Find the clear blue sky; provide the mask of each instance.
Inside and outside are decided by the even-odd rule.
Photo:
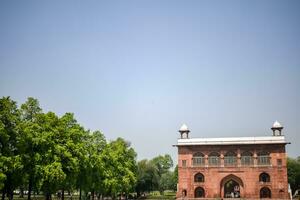
[[[0,96],[10,96],[20,104],[30,96],[38,98],[45,111],[54,111],[60,115],[66,112],[74,112],[78,121],[87,128],[101,130],[108,139],[123,137],[131,142],[138,154],[139,159],[148,158],[167,153],[176,159],[177,149],[172,146],[179,136],[177,131],[183,122],[190,127],[192,137],[261,136],[271,135],[270,127],[275,120],[279,120],[285,127],[284,132],[287,138],[292,144],[287,146],[288,154],[293,157],[300,155],[300,11],[300,1],[153,1],[32,1],[0,1]]]

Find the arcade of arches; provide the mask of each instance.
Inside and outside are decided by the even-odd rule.
[[[239,198],[243,197],[243,189],[244,185],[242,180],[238,177],[232,174],[230,174],[223,178],[220,184],[221,188],[220,192],[220,196],[224,198]],[[259,190],[260,197],[261,198],[271,198],[271,191],[268,187],[264,186]],[[194,198],[204,198],[205,196],[205,191],[203,187],[199,186],[195,188],[194,193]],[[264,172],[260,174],[258,178],[261,183],[266,183],[270,182],[270,177],[268,173]],[[199,172],[194,175],[194,182],[196,183],[200,183],[204,182],[204,176],[203,174]],[[187,191],[183,189],[182,194],[183,198],[187,195]]]

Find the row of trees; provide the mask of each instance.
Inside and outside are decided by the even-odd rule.
[[[28,200],[30,200],[32,191],[38,193],[42,191],[47,200],[51,199],[51,195],[60,190],[62,200],[63,200],[65,191],[71,191],[78,190],[80,194],[80,199],[86,196],[81,193],[85,194],[90,193],[92,198],[102,195],[114,197],[120,194],[127,194],[135,190],[143,180],[142,170],[148,171],[139,164],[146,161],[141,161],[138,165],[136,161],[136,153],[132,147],[130,147],[130,143],[121,138],[108,142],[100,131],[96,131],[92,132],[85,129],[77,122],[72,113],[67,113],[60,117],[52,112],[44,113],[40,107],[37,99],[29,98],[25,103],[18,107],[16,102],[7,97],[0,98],[0,188],[2,192],[2,200],[7,196],[11,200],[13,199],[13,193],[17,188],[21,191],[28,190]],[[163,178],[172,166],[172,159],[168,156],[162,156],[152,160],[154,175]],[[153,184],[153,189],[158,187],[157,179],[150,184]]]

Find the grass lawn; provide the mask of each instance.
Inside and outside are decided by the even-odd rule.
[[[147,194],[146,199],[175,199],[176,193],[173,191],[163,191],[165,192],[161,195],[159,191],[155,191],[151,192],[148,196]]]

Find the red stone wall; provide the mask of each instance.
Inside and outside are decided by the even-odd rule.
[[[224,191],[222,183],[223,178],[228,176],[237,179],[241,180],[242,184],[240,188],[241,198],[260,198],[260,188],[267,186],[271,191],[271,197],[276,199],[288,199],[289,197],[288,193],[287,172],[286,163],[287,157],[285,151],[285,144],[280,144],[278,145],[270,144],[268,145],[236,145],[194,146],[178,146],[178,186],[177,197],[181,198],[183,194],[183,190],[186,190],[187,194],[187,198],[194,198],[194,192],[197,187],[200,186],[205,190],[205,197],[208,198],[224,198]],[[227,151],[232,151],[236,153],[238,158],[237,166],[233,167],[224,167],[224,162],[221,158],[221,165],[218,167],[209,167],[207,158],[210,152],[218,152],[221,156],[223,158]],[[270,152],[271,162],[269,166],[258,166],[256,157],[258,152],[265,151]],[[242,152],[249,151],[253,154],[254,160],[254,165],[248,166],[241,166],[240,157]],[[205,166],[199,167],[194,167],[192,161],[193,153],[200,152],[204,154],[206,159],[205,162]],[[270,176],[270,182],[263,183],[259,181],[259,175],[264,172],[268,173]],[[204,175],[205,181],[201,183],[194,183],[194,175],[199,172],[200,172]],[[282,166],[277,165],[277,159],[282,159]],[[182,160],[186,160],[186,167],[182,166]]]

